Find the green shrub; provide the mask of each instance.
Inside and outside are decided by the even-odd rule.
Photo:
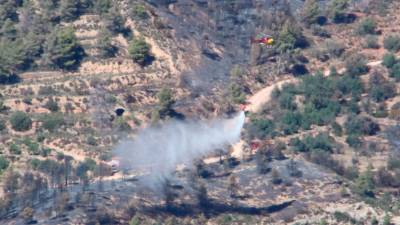
[[[86,141],[86,143],[90,145],[95,146],[97,145],[97,141],[96,138],[92,137],[94,136],[89,136]]]
[[[21,150],[19,146],[15,143],[12,143],[9,148],[10,153],[12,154],[19,155],[21,154]]]
[[[229,93],[230,97],[234,103],[241,104],[245,103],[246,97],[245,93],[244,93],[243,89],[239,84],[233,83],[231,84],[230,84],[228,88],[229,88]]]
[[[400,158],[396,157],[389,157],[388,159],[387,166],[389,170],[391,170],[400,169]]]
[[[400,81],[400,62],[397,63],[391,68],[389,73],[390,77],[396,78],[395,79],[396,81]]]
[[[386,53],[383,58],[383,62],[382,63],[385,67],[389,68],[389,69],[393,67],[397,62],[396,56],[392,53]]]
[[[349,0],[333,0],[329,6],[328,10],[330,17],[333,21],[333,22],[338,23],[346,22],[347,18],[347,9],[349,5]]]
[[[331,152],[333,149],[333,143],[332,138],[328,135],[324,133],[321,133],[314,137],[310,136],[305,137],[303,141],[304,141],[305,144],[310,151],[315,150],[322,150],[327,152]]]
[[[7,128],[6,123],[4,120],[0,119],[0,131],[2,131],[6,129]]]
[[[378,49],[380,47],[378,43],[378,39],[377,37],[372,35],[369,35],[365,37],[364,42],[365,40],[364,45],[364,47],[367,48],[374,49]]]
[[[296,103],[294,101],[294,96],[292,94],[285,92],[280,95],[278,100],[279,102],[280,107],[284,109],[290,110],[292,111],[296,109],[297,107]]]
[[[38,132],[36,139],[38,142],[42,142],[46,139],[46,135],[42,132],[40,132],[39,134]]]
[[[129,44],[128,51],[130,56],[135,62],[139,64],[144,65],[149,61],[151,57],[150,54],[150,45],[146,43],[143,37],[139,37],[141,38],[136,38],[132,40]]]
[[[73,29],[69,28],[60,29],[62,28],[57,28],[50,34],[45,45],[45,58],[48,64],[64,70],[75,70],[79,66],[81,61],[85,54],[83,49],[78,42]]]
[[[51,112],[55,112],[59,111],[59,106],[57,102],[52,98],[48,98],[50,99],[45,103],[44,107],[50,110]]]
[[[40,154],[42,157],[46,157],[51,153],[52,149],[48,148],[42,148],[40,152]]]
[[[346,143],[351,147],[356,148],[358,148],[362,146],[362,142],[359,136],[357,135],[351,134],[349,135],[348,135],[346,139]]]
[[[38,155],[40,153],[39,150],[39,144],[35,142],[30,138],[25,138],[23,141],[23,142],[27,147],[29,151],[32,155]]]
[[[164,117],[169,115],[172,111],[172,107],[175,102],[175,100],[174,95],[172,90],[168,88],[163,88],[157,93],[157,97],[159,106],[158,111],[158,115],[160,118],[164,118]]]
[[[343,53],[345,50],[345,46],[340,42],[330,39],[329,39],[324,42],[324,49],[329,56],[332,57],[340,57]]]
[[[248,125],[247,130],[250,136],[252,137],[256,137],[262,139],[273,134],[275,127],[274,123],[270,120],[264,119],[252,119],[250,125]]]
[[[71,0],[63,0],[65,1],[60,1],[60,7],[61,19],[68,22],[72,21],[78,18],[80,14],[80,3],[79,1]]]
[[[357,221],[353,218],[347,213],[345,212],[335,211],[333,215],[336,221],[341,222],[347,223],[356,224]]]
[[[333,133],[337,136],[342,136],[343,132],[342,126],[336,122],[334,122],[331,124],[332,130],[333,128]]]
[[[391,225],[391,218],[388,213],[386,213],[383,219],[382,225]]]
[[[125,18],[121,15],[120,10],[115,4],[114,6],[110,8],[106,14],[104,16],[105,21],[104,24],[107,29],[112,33],[114,34],[123,33],[127,33],[127,30],[125,26],[125,22],[126,22]]]
[[[9,162],[4,156],[0,155],[0,174],[6,169],[8,168],[9,164]]]
[[[325,38],[330,38],[331,36],[331,35],[326,29],[321,26],[317,25],[313,25],[311,28],[312,32],[313,35]]]
[[[344,95],[352,94],[352,96],[359,96],[362,94],[363,90],[363,85],[359,77],[352,77],[348,75],[345,75],[341,77],[336,81],[336,89],[338,90]]]
[[[396,35],[390,35],[384,38],[384,45],[385,49],[390,50],[388,51],[396,52],[400,50],[400,36]]]
[[[57,130],[60,127],[65,124],[64,118],[61,114],[55,113],[57,114],[49,114],[45,116],[41,117],[42,126],[43,128],[52,132]]]
[[[114,57],[116,54],[118,50],[118,48],[114,45],[112,43],[112,35],[110,31],[103,29],[105,30],[101,30],[99,37],[96,43],[96,46],[98,50],[98,53],[101,58],[107,58]]]
[[[291,22],[287,21],[282,27],[282,28],[279,32],[278,38],[277,45],[278,50],[285,52],[290,51],[296,48],[303,48],[309,45],[309,44],[305,36],[304,36],[300,26],[297,26]]]
[[[136,19],[143,20],[148,19],[149,16],[147,12],[146,7],[142,4],[135,4],[132,9],[131,13],[131,17]]]
[[[286,112],[281,119],[282,127],[283,132],[286,134],[290,134],[297,133],[300,128],[302,124],[302,115],[298,112]]]
[[[347,73],[351,76],[353,77],[358,75],[362,75],[368,72],[368,68],[366,64],[366,59],[363,55],[359,54],[352,54],[347,58],[345,62],[346,68]]]
[[[354,192],[358,194],[363,197],[373,197],[374,195],[375,186],[373,178],[373,175],[370,167],[368,167],[367,170],[356,179],[355,184],[353,188]]]
[[[32,121],[28,115],[28,114],[25,113],[21,111],[17,111],[12,114],[10,118],[10,122],[13,129],[17,131],[26,131],[32,128]]]
[[[361,35],[374,34],[376,33],[376,22],[371,18],[364,18],[360,23],[357,28],[357,34]]]
[[[380,129],[379,125],[371,120],[370,118],[351,115],[347,120],[345,124],[345,126],[347,134],[352,135],[375,135]]]
[[[39,89],[38,94],[41,95],[53,95],[57,94],[57,91],[51,86],[40,86]]]
[[[332,138],[328,135],[324,133],[320,133],[314,137],[312,136],[307,136],[302,140],[295,138],[290,140],[290,145],[293,146],[293,150],[296,151],[302,152],[319,151],[331,152],[333,149],[334,145]]]
[[[98,14],[103,15],[101,14],[107,13],[112,6],[112,0],[97,0],[95,1],[94,2],[94,11]]]
[[[306,0],[301,14],[301,20],[307,25],[309,25],[317,23],[320,15],[320,11],[319,4],[317,0]]]
[[[369,88],[369,95],[373,100],[377,102],[381,102],[393,97],[397,95],[396,91],[397,89],[395,84],[388,82],[383,82],[385,83],[375,85]]]

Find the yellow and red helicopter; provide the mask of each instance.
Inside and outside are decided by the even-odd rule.
[[[258,35],[254,38],[251,39],[251,43],[255,44],[259,44],[270,48],[274,45],[274,40],[272,36],[263,34],[260,34]]]

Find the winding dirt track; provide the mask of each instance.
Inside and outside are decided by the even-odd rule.
[[[246,110],[253,113],[259,112],[262,108],[262,106],[269,102],[271,98],[272,93],[275,88],[281,88],[283,85],[291,83],[296,83],[300,80],[293,77],[289,77],[289,78],[284,79],[266,87],[265,87],[257,92],[253,95],[249,97],[247,101],[248,103],[246,107]],[[241,141],[233,146],[231,156],[238,158],[242,158],[244,141],[242,139]],[[372,67],[378,66],[381,65],[382,61],[380,60],[378,61],[372,61],[367,63],[367,66]],[[341,68],[339,73],[343,73],[345,72],[345,68]],[[324,74],[329,75],[329,70],[326,70]]]
[[[247,101],[248,103],[246,107],[246,110],[250,112],[255,113],[261,110],[263,105],[264,105],[270,101],[272,93],[275,88],[281,88],[283,85],[291,83],[295,83],[299,80],[298,79],[291,77],[290,77],[272,84],[272,85],[266,87],[260,90],[253,95],[249,97]],[[235,157],[236,158],[242,158],[243,152],[243,146],[245,142],[243,140],[239,140],[241,141],[239,142],[232,147],[232,151],[231,156]]]

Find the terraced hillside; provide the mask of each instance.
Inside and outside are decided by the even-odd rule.
[[[399,2],[388,0],[332,0],[328,1],[218,0],[26,0],[22,1],[0,0],[0,224],[313,224],[400,224],[398,194],[400,170],[399,133],[400,27]],[[179,165],[171,179],[164,179],[159,188],[150,189],[141,182],[147,176],[134,171],[125,171],[118,168],[113,150],[119,142],[149,126],[157,127],[172,120],[200,120],[232,115],[239,110],[246,111],[246,120],[240,143],[217,151],[185,166]],[[251,43],[251,38],[266,34],[276,40],[272,47]]]

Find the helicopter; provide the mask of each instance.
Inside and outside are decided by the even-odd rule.
[[[265,46],[269,48],[273,48],[272,47],[274,43],[274,40],[272,36],[263,34],[259,34],[254,38],[251,39],[251,43],[254,44],[259,44]]]

